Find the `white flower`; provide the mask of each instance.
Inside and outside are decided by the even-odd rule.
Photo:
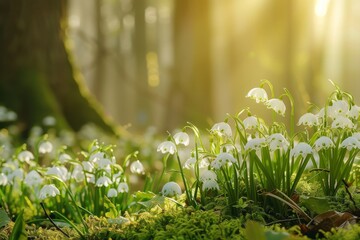
[[[277,113],[283,116],[285,115],[286,107],[283,101],[279,99],[275,98],[274,98],[267,101],[266,104],[268,108],[273,110]]]
[[[170,141],[166,141],[161,143],[160,143],[157,149],[158,152],[161,151],[161,153],[165,154],[166,153],[174,154],[176,151],[176,147],[174,143]]]
[[[20,168],[18,168],[16,169],[8,175],[8,179],[9,181],[13,181],[13,182],[17,180],[17,179],[19,180],[23,180],[24,176],[24,170]]]
[[[189,135],[187,133],[183,132],[179,132],[175,134],[174,137],[175,142],[177,145],[182,144],[185,146],[188,146],[190,141]]]
[[[72,178],[76,180],[74,181],[80,182],[84,181],[85,177],[85,172],[84,174],[83,167],[80,165],[76,165],[73,170],[73,171],[71,175]]]
[[[243,122],[245,129],[256,129],[258,125],[258,121],[256,117],[252,116],[250,116],[246,118],[243,121]]]
[[[98,187],[102,187],[105,186],[105,187],[109,186],[112,182],[110,178],[106,176],[101,176],[103,177],[98,178],[95,185]]]
[[[312,148],[310,145],[304,142],[299,142],[290,152],[290,156],[296,158],[299,156],[302,156],[304,158],[308,155],[313,153]]]
[[[106,158],[100,158],[102,159],[98,159],[95,164],[95,166],[96,166],[100,169],[106,170],[110,170],[111,169],[111,165],[112,163],[110,159]]]
[[[82,165],[85,171],[89,172],[93,172],[94,168],[94,165],[89,161],[84,161],[83,160]]]
[[[231,165],[232,163],[236,163],[236,159],[230,154],[225,152],[221,153],[220,153],[211,164],[211,166],[215,169],[219,169],[226,164]]]
[[[41,190],[40,189],[39,199],[42,200],[43,200],[49,197],[55,197],[55,196],[60,194],[60,192],[58,188],[53,184],[49,184],[51,185],[47,185],[43,186]]]
[[[332,126],[330,127],[335,128],[342,128],[340,129],[349,128],[354,128],[354,125],[350,119],[346,117],[342,116],[337,116],[333,122],[332,121]]]
[[[29,164],[32,162],[30,161],[34,159],[34,155],[29,151],[25,150],[21,152],[20,152],[17,157],[21,162],[27,162]]]
[[[217,176],[215,172],[210,170],[207,170],[203,171],[200,175],[200,181],[203,182],[209,180],[217,180]]]
[[[269,148],[272,152],[276,150],[277,149],[283,149],[286,151],[288,148],[290,144],[289,143],[283,135],[279,133],[275,133],[267,137],[267,141],[269,144]]]
[[[8,182],[7,176],[3,173],[0,173],[0,186],[6,186]]]
[[[54,126],[56,123],[56,118],[52,116],[46,116],[42,121],[45,126]]]
[[[360,107],[356,105],[353,105],[349,111],[346,115],[348,118],[355,119],[355,120],[359,118],[360,112]]]
[[[141,174],[145,174],[145,173],[144,169],[145,170],[143,165],[139,160],[135,160],[137,161],[132,162],[130,166],[130,171],[133,173]]]
[[[183,166],[183,167],[187,169],[191,169],[195,167],[194,166],[196,162],[196,158],[192,157],[188,159],[187,159]]]
[[[347,101],[343,100],[335,100],[337,101],[333,101],[332,106],[329,106],[328,109],[328,116],[333,119],[338,117],[341,116],[345,117],[349,110],[349,105]]]
[[[318,118],[315,114],[311,113],[305,113],[305,114],[301,116],[299,120],[298,125],[303,125],[311,127],[314,126],[318,125]]]
[[[117,190],[119,193],[124,193],[129,191],[129,187],[127,183],[126,182],[122,182],[120,183],[119,184]]]
[[[162,193],[164,196],[171,197],[181,195],[182,193],[180,186],[175,182],[169,182],[165,184],[162,189]]]
[[[262,102],[264,102],[268,100],[268,96],[266,92],[263,88],[255,88],[251,89],[247,94],[246,97],[248,97],[252,99],[255,99],[257,103]]]
[[[211,180],[207,180],[203,182],[202,189],[203,191],[210,190],[219,190],[219,186],[216,180],[210,179]]]
[[[207,168],[210,164],[209,160],[207,159],[209,158],[202,158],[199,163],[199,167],[200,169]]]
[[[246,143],[245,148],[245,150],[260,150],[263,145],[264,147],[265,143],[265,138],[253,138],[255,139],[251,139]]]
[[[117,197],[118,193],[116,189],[112,188],[110,188],[107,193],[107,197],[110,198]]]
[[[314,147],[316,151],[319,151],[323,149],[327,149],[331,147],[334,147],[335,146],[333,142],[329,137],[325,136],[322,136],[316,140],[314,144]]]
[[[232,136],[232,132],[231,128],[229,124],[224,122],[220,122],[215,124],[214,124],[212,128],[211,127],[211,132],[218,134],[220,136],[230,137]]]
[[[61,153],[59,156],[59,161],[62,163],[66,163],[70,160],[72,159],[71,156],[65,153]]]
[[[55,167],[48,168],[47,172],[45,173],[48,175],[54,175],[58,177],[64,181],[66,181],[68,178],[68,171],[66,167],[62,166],[53,166]]]
[[[340,147],[345,148],[347,148],[348,151],[350,151],[355,148],[355,149],[359,149],[360,147],[360,142],[354,137],[352,136],[347,138],[341,143]]]
[[[360,140],[360,132],[356,132],[354,133],[353,133],[352,137],[355,137],[359,142]]]
[[[99,160],[104,158],[105,154],[106,153],[101,152],[98,152],[91,154],[89,158],[89,161],[93,162],[94,163],[95,163]]]
[[[29,172],[26,176],[24,180],[24,183],[29,186],[31,187],[42,184],[43,180],[43,179],[37,171],[33,170]]]
[[[44,141],[40,143],[39,148],[39,150],[38,148],[40,154],[44,154],[49,153],[53,150],[53,145],[48,141]]]

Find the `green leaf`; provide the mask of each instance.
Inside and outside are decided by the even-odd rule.
[[[105,216],[108,218],[117,218],[119,215],[118,210],[117,212],[116,206],[112,203],[110,199],[105,196],[104,197],[104,204],[105,208],[109,211],[105,213]]]
[[[25,229],[25,222],[23,216],[24,210],[22,210],[18,216],[15,222],[15,224],[11,234],[9,238],[9,240],[27,240],[27,233]]]
[[[301,196],[300,199],[300,201],[307,209],[316,214],[320,214],[328,211],[331,210],[331,207],[327,198],[321,197],[313,197]]]
[[[270,230],[268,231],[266,231],[265,236],[266,236],[266,240],[284,240],[289,239],[290,236],[289,233],[285,232],[277,232]]]
[[[252,221],[247,221],[246,225],[245,232],[246,239],[266,240],[265,232],[263,227],[259,223]]]
[[[7,225],[11,220],[8,216],[5,210],[4,209],[0,209],[0,228],[1,228]]]

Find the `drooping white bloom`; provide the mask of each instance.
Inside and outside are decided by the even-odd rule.
[[[10,173],[7,177],[8,177],[8,181],[15,182],[17,180],[23,180],[24,176],[24,170],[22,168],[18,168],[16,169]]]
[[[299,120],[298,125],[303,125],[311,127],[314,126],[318,125],[318,118],[315,114],[311,113],[305,113],[305,114],[301,116]]]
[[[182,193],[180,186],[175,182],[169,182],[165,184],[162,189],[162,193],[164,196],[171,197],[181,195]]]
[[[53,144],[52,146],[51,142],[47,141],[44,141],[40,143],[38,150],[40,154],[44,154],[49,153],[53,150]]]
[[[92,162],[88,161],[84,161],[83,160],[82,165],[85,171],[89,172],[93,172],[94,168],[94,166]]]
[[[67,180],[69,176],[68,175],[68,171],[66,167],[62,166],[55,166],[48,168],[48,169],[46,173],[48,175],[54,175],[58,177],[64,181],[66,181]]]
[[[200,181],[203,182],[209,180],[217,180],[217,176],[215,172],[210,170],[207,170],[203,171],[200,175]]]
[[[360,140],[360,132],[356,132],[354,133],[353,133],[352,137],[356,138],[359,142]]]
[[[330,127],[335,128],[342,128],[340,129],[349,128],[354,128],[354,124],[353,123],[349,118],[342,116],[337,116],[333,122],[332,121],[332,126]]]
[[[283,116],[285,115],[286,107],[283,101],[279,99],[275,98],[274,98],[267,101],[266,104],[268,108],[273,110],[277,113]]]
[[[232,136],[232,132],[231,128],[229,124],[224,122],[221,122],[214,124],[212,128],[211,127],[211,132],[212,132],[219,135],[219,136],[230,137]]]
[[[161,143],[160,143],[157,149],[158,152],[161,151],[161,153],[165,154],[166,153],[174,154],[176,151],[176,147],[174,143],[170,141],[166,141]]]
[[[189,169],[193,169],[196,162],[196,158],[192,157],[188,159],[187,159],[183,166],[184,168]]]
[[[333,119],[334,119],[341,116],[344,117],[346,116],[349,110],[349,105],[347,101],[343,100],[337,100],[332,102],[332,106],[329,106],[328,109],[328,116]]]
[[[335,146],[333,142],[329,137],[325,136],[322,136],[316,140],[314,144],[314,149],[317,151],[319,151],[323,149],[327,149]]]
[[[247,93],[246,97],[248,97],[255,100],[257,103],[262,102],[266,102],[268,100],[268,96],[266,92],[263,88],[253,88]]]
[[[219,169],[226,164],[231,165],[232,163],[236,163],[236,159],[230,154],[225,152],[221,153],[220,153],[211,164],[211,166],[215,169]]]
[[[59,161],[64,164],[65,163],[66,163],[70,160],[72,159],[71,156],[66,153],[61,153],[59,156]]]
[[[183,132],[179,132],[175,134],[174,137],[175,142],[177,145],[182,144],[185,146],[188,146],[190,141],[189,135],[187,133]]]
[[[111,169],[111,165],[112,163],[110,159],[106,158],[100,158],[102,159],[98,159],[95,164],[95,166],[99,168],[100,169],[106,170],[110,170]]]
[[[95,163],[99,160],[105,158],[105,153],[101,152],[97,152],[92,154],[91,154],[89,158],[89,161]]]
[[[277,149],[283,149],[286,151],[288,148],[290,144],[288,141],[282,134],[278,133],[275,133],[267,137],[267,139],[266,139],[269,144],[269,148],[272,152],[276,150]]]
[[[118,193],[116,189],[112,188],[110,188],[107,193],[107,197],[110,198],[117,197]]]
[[[101,176],[103,177],[98,178],[95,185],[98,187],[102,187],[105,186],[105,187],[109,186],[112,182],[110,178],[106,176]]]
[[[132,173],[143,174],[141,175],[145,174],[145,170],[143,165],[139,160],[135,160],[137,161],[132,162],[130,166],[130,170]]]
[[[308,155],[313,153],[312,147],[308,144],[304,142],[299,142],[290,152],[290,156],[296,158],[300,156],[302,156],[304,159]]]
[[[203,191],[210,190],[219,190],[219,186],[216,180],[210,179],[211,180],[207,180],[203,182],[202,189]]]
[[[58,188],[53,184],[51,184],[43,186],[41,190],[40,189],[39,199],[42,200],[43,200],[49,197],[55,197],[55,196],[60,194],[60,192]]]
[[[84,174],[83,167],[80,165],[76,165],[73,170],[71,176],[71,178],[75,179],[75,181],[80,182],[84,181],[85,177],[85,172]]]
[[[29,186],[31,187],[42,184],[43,180],[43,179],[37,171],[33,170],[29,172],[26,176],[24,180],[24,183]]]
[[[243,121],[243,122],[245,129],[256,129],[258,126],[258,122],[257,118],[253,116],[250,116],[246,118]]]
[[[120,183],[119,184],[117,190],[119,193],[124,193],[129,191],[129,187],[127,183],[126,182],[122,182]]]
[[[48,116],[44,117],[42,121],[45,126],[54,126],[56,123],[56,118],[52,116]]]
[[[0,173],[0,186],[6,186],[8,182],[7,176],[3,173]]]
[[[28,162],[26,163],[31,164],[31,159],[32,161],[34,159],[34,155],[29,151],[27,150],[23,150],[25,151],[21,151],[18,155],[17,158],[22,162]]]
[[[360,112],[360,107],[356,105],[353,105],[349,111],[346,116],[351,119],[355,119],[355,120],[359,118]]]
[[[207,168],[210,164],[209,160],[207,159],[209,158],[202,158],[199,163],[199,167],[200,169]]]
[[[248,140],[248,141],[245,146],[245,150],[259,150],[264,146],[266,141],[265,142],[265,138],[256,138],[252,139]]]
[[[345,148],[349,151],[351,151],[353,149],[359,149],[360,147],[360,142],[354,137],[352,136],[347,138],[341,143],[340,147]]]

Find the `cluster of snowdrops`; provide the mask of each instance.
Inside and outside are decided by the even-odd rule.
[[[146,171],[142,162],[137,156],[137,152],[131,153],[124,159],[117,159],[114,155],[114,146],[93,141],[87,149],[75,154],[65,146],[59,146],[55,149],[54,144],[44,135],[38,138],[31,148],[25,144],[11,151],[5,137],[1,138],[0,165],[0,193],[3,200],[1,204],[9,213],[16,213],[26,206],[35,215],[42,215],[44,206],[53,210],[57,217],[76,227],[72,222],[76,221],[86,226],[83,220],[84,215],[104,215],[112,221],[120,223],[128,220],[122,216],[127,212],[133,212],[146,205],[144,199],[172,198],[178,205],[192,206],[198,209],[209,204],[218,197],[226,200],[223,210],[233,216],[239,216],[239,206],[244,199],[259,204],[271,204],[275,202],[267,200],[271,196],[284,199],[291,199],[296,193],[298,185],[305,174],[320,186],[324,196],[334,196],[352,176],[352,169],[357,160],[360,147],[360,133],[357,128],[360,110],[349,93],[344,92],[334,84],[335,90],[328,98],[323,108],[313,106],[297,120],[294,119],[295,109],[293,98],[286,88],[282,95],[276,98],[270,81],[263,80],[259,87],[251,89],[246,96],[274,111],[272,124],[268,124],[261,118],[252,114],[248,108],[243,110],[236,115],[228,115],[224,121],[215,124],[208,130],[201,130],[189,122],[181,131],[168,135],[167,139],[154,147],[162,161],[162,169],[157,180],[152,182],[151,192],[131,194],[131,185],[125,169],[129,169],[132,174],[144,175]],[[45,156],[51,164],[46,166],[41,165]],[[289,113],[289,123],[280,120]],[[295,133],[295,124],[300,130]],[[285,102],[289,102],[288,111]],[[78,234],[85,234],[81,229]]]

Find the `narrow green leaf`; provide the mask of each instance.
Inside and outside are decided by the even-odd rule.
[[[9,240],[27,240],[27,233],[25,229],[25,222],[23,218],[23,216],[24,210],[22,210],[18,216],[15,222],[15,224],[12,232],[9,238]]]
[[[7,225],[11,220],[8,216],[5,210],[4,209],[0,209],[0,228],[1,228]]]

